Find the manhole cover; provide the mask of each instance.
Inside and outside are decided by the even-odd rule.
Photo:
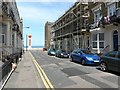
[[[71,76],[76,76],[80,75],[89,74],[87,73],[75,68],[66,68],[62,70],[60,71],[62,71],[68,75]]]

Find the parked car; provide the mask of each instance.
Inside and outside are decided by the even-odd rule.
[[[102,55],[101,58],[100,65],[100,69],[103,71],[111,70],[116,72],[120,72],[120,51],[111,51],[109,52],[108,52]]]
[[[52,48],[50,48],[47,53],[48,55],[52,55],[55,56],[56,50]]]
[[[82,65],[87,64],[95,65],[99,65],[100,61],[100,57],[97,55],[93,53],[91,53],[91,51],[83,49],[76,49],[78,50],[74,50],[71,54],[71,61],[76,61],[81,63]]]
[[[43,51],[47,51],[47,49],[45,48],[43,48]]]
[[[55,56],[58,57],[62,57],[69,58],[69,54],[64,50],[57,50]]]

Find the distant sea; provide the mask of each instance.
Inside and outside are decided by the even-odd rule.
[[[44,48],[44,46],[32,46],[32,48]],[[26,48],[26,46],[23,47]]]

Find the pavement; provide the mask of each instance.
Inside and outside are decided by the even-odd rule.
[[[11,76],[4,87],[5,88],[44,88],[44,86],[40,76],[37,71],[37,70],[34,65],[32,61],[32,58],[29,52],[30,51],[28,51],[24,53],[22,58],[17,65],[17,67],[14,72],[13,72]]]

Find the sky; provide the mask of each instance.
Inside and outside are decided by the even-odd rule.
[[[52,22],[54,22],[61,16],[74,4],[75,0],[73,0],[69,1],[71,0],[66,1],[68,0],[59,1],[59,2],[56,0],[38,0],[40,1],[32,0],[34,1],[30,0],[29,2],[24,0],[25,1],[20,0],[22,1],[18,1],[17,4],[18,9],[19,13],[23,20],[23,31],[24,45],[26,45],[26,35],[28,34],[32,34],[32,46],[44,46],[45,32],[44,33],[45,29],[45,24],[47,21]],[[31,28],[26,28],[26,27],[30,27]]]

